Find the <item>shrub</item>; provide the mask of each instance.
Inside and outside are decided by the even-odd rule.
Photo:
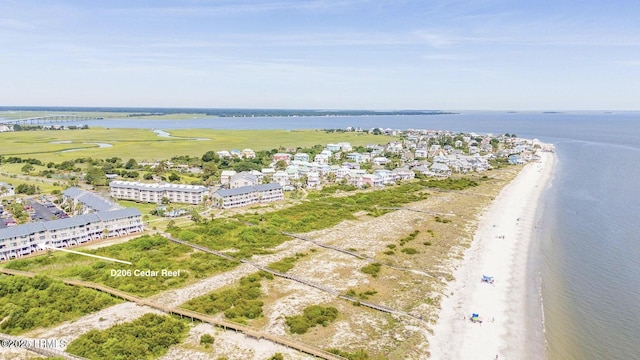
[[[416,249],[412,248],[403,248],[401,251],[404,253],[411,255],[416,254],[419,252]]]
[[[381,264],[379,263],[372,263],[362,268],[361,269],[362,272],[370,275],[375,278],[376,277],[377,277],[379,273],[381,268]]]
[[[209,334],[203,334],[200,338],[200,344],[206,346],[204,347],[208,347],[214,343],[214,337]]]
[[[307,332],[309,328],[317,325],[321,325],[325,327],[336,319],[338,315],[338,310],[334,307],[323,307],[319,305],[313,305],[304,309],[302,315],[297,315],[289,317],[286,317],[286,323],[289,327],[291,332],[295,334],[303,334]]]

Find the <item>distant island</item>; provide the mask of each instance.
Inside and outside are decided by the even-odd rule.
[[[165,108],[121,107],[46,107],[32,106],[28,107],[6,106],[0,106],[0,111],[55,112],[80,112],[119,113],[128,114],[125,116],[157,116],[188,113],[193,114],[202,114],[207,116],[230,117],[278,117],[301,116],[367,116],[390,115],[449,115],[458,113],[435,110],[387,110],[383,111],[369,110],[330,110],[308,109],[238,109],[216,108],[211,109],[207,108]]]

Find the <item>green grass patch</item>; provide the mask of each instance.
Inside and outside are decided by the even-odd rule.
[[[160,236],[144,236],[127,242],[93,250],[83,250],[83,252],[131,262],[133,266],[118,264],[74,254],[54,254],[58,256],[45,255],[26,259],[13,260],[5,266],[11,269],[38,272],[42,271],[52,276],[67,278],[72,278],[99,283],[139,296],[149,296],[168,289],[180,287],[199,279],[234,268],[239,264],[221,258],[209,253],[198,252],[187,246],[176,244]],[[158,276],[135,276],[135,270],[145,270],[159,271]],[[180,276],[161,276],[160,271],[164,269],[171,271],[181,270]]]
[[[272,279],[272,275],[263,271],[241,278],[237,286],[230,288],[218,290],[213,292],[193,299],[182,305],[183,308],[205,314],[212,315],[223,312],[226,318],[245,324],[247,320],[258,318],[263,315],[262,308],[264,302],[259,299],[262,295],[261,286],[261,280],[264,278]]]
[[[404,248],[400,250],[402,251],[402,252],[409,255],[417,254],[419,252],[414,248]]]
[[[367,290],[363,292],[358,292],[354,289],[350,289],[344,294],[350,297],[356,298],[356,297],[362,300],[367,300],[372,296],[378,293],[377,292],[376,290]]]
[[[66,349],[69,353],[90,359],[120,359],[124,360],[155,359],[165,354],[172,345],[178,344],[186,338],[188,331],[188,327],[184,322],[168,316],[161,316],[153,314],[146,314],[132,322],[116,325],[103,331],[92,330],[82,335],[70,343]]]
[[[281,231],[301,233],[331,227],[344,220],[356,219],[354,214],[361,211],[366,211],[373,216],[379,216],[391,211],[380,209],[380,207],[399,207],[404,204],[426,199],[427,194],[422,191],[424,187],[416,183],[407,183],[401,185],[387,188],[382,190],[358,193],[349,196],[329,199],[331,201],[306,201],[300,204],[274,212],[260,215],[247,214],[237,217],[242,221],[270,226]]]
[[[306,255],[305,253],[297,253],[292,257],[287,257],[277,262],[272,263],[267,266],[269,269],[283,273],[287,272],[295,266],[295,262]]]
[[[459,178],[449,178],[441,180],[435,180],[421,181],[421,184],[429,188],[436,188],[444,190],[463,190],[469,188],[478,186],[478,183],[470,179],[463,177]]]
[[[250,226],[238,221],[230,219],[215,219],[183,229],[177,227],[170,229],[172,235],[186,241],[192,242],[216,250],[221,250],[234,249],[228,254],[240,258],[249,258],[254,255],[271,254],[271,248],[291,239],[287,236],[280,234],[277,228],[269,224],[262,224],[259,226]]]
[[[419,230],[415,230],[405,237],[401,239],[400,238],[399,244],[400,242],[400,246],[404,246],[406,243],[411,241],[415,239],[415,238],[420,232]]]
[[[13,335],[20,334],[35,328],[48,327],[67,321],[74,320],[82,316],[121,302],[122,301],[102,292],[90,289],[67,285],[60,281],[44,276],[37,276],[33,278],[0,275],[0,320],[0,330],[5,333]]]
[[[333,354],[338,355],[345,358],[349,360],[369,360],[370,358],[368,354],[365,350],[360,349],[356,351],[351,353],[337,349],[329,349],[327,351]]]
[[[360,269],[361,271],[362,272],[370,275],[375,278],[378,276],[381,269],[381,264],[379,263],[372,263],[368,265],[367,265]]]
[[[451,221],[450,219],[442,218],[439,216],[435,216],[434,219],[436,222],[443,223],[450,223]]]
[[[302,315],[297,315],[289,317],[286,317],[286,323],[292,333],[297,334],[304,334],[312,327],[319,325],[326,327],[338,317],[338,310],[334,307],[325,307],[318,305],[314,305],[305,308]]]

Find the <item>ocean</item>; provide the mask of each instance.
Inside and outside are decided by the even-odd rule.
[[[167,130],[183,128],[250,129],[295,129],[360,127],[364,129],[375,127],[398,129],[429,129],[498,134],[508,133],[555,144],[557,160],[552,180],[544,195],[538,215],[539,224],[529,262],[531,291],[529,308],[534,319],[544,319],[544,351],[548,360],[573,359],[640,359],[640,277],[640,119],[640,112],[573,112],[553,113],[531,112],[465,112],[453,115],[316,116],[303,117],[199,118],[183,120],[139,120],[129,119],[86,122],[90,126],[121,128],[143,128]],[[536,329],[532,329],[532,342],[537,340]]]

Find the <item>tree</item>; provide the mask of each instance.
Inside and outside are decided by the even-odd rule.
[[[195,223],[199,223],[202,222],[203,218],[202,217],[195,208],[192,211],[191,216],[191,220],[195,222]]]
[[[132,158],[130,159],[129,159],[125,165],[125,168],[130,170],[138,167],[138,164],[136,160]]]
[[[107,184],[107,180],[105,172],[102,168],[90,165],[86,171],[85,180],[87,183],[96,186],[102,186]]]
[[[215,176],[218,172],[219,170],[217,165],[215,162],[211,161],[212,162],[205,162],[202,168],[203,168],[203,173],[202,175],[203,179],[207,179],[212,176]]]
[[[202,161],[205,162],[210,162],[218,159],[218,155],[213,151],[207,151],[201,158]]]
[[[276,169],[279,170],[284,170],[287,166],[287,162],[284,160],[278,160],[275,165]]]
[[[29,164],[25,164],[21,169],[22,172],[28,175],[31,171],[35,170],[35,167],[31,164],[27,163]]]
[[[180,180],[180,176],[175,172],[172,172],[169,176],[169,181],[174,182],[176,182]]]

